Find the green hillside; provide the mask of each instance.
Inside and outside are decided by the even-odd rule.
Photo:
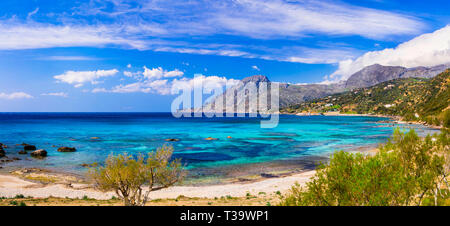
[[[282,113],[320,113],[331,112],[369,114],[376,114],[394,116],[400,116],[403,120],[412,121],[420,121],[434,125],[443,125],[449,128],[450,120],[450,93],[449,89],[450,81],[450,69],[430,79],[417,78],[397,79],[381,83],[372,87],[356,89],[346,92],[287,107],[281,110]]]

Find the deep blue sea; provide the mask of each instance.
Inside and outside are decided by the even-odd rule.
[[[175,118],[169,113],[0,113],[0,143],[8,145],[7,152],[9,156],[22,158],[22,160],[9,163],[3,167],[40,167],[80,174],[87,170],[80,165],[84,163],[102,162],[108,155],[126,152],[133,154],[149,152],[164,144],[174,145],[174,157],[182,159],[193,178],[210,177],[235,177],[245,172],[252,173],[268,172],[272,170],[298,170],[307,167],[314,167],[312,163],[323,159],[335,150],[360,150],[376,147],[378,143],[385,142],[393,132],[394,125],[388,118],[345,116],[297,116],[281,115],[278,127],[271,129],[260,129],[260,118]],[[22,148],[21,143],[36,145],[38,149],[48,150],[48,157],[41,160],[16,154]],[[395,125],[406,129],[413,128],[421,135],[438,132],[420,125]],[[77,151],[73,153],[60,153],[55,150],[61,146],[75,147]],[[177,138],[179,142],[166,142],[167,138]],[[219,138],[214,141],[206,141],[207,137]],[[91,139],[96,136],[100,139]]]

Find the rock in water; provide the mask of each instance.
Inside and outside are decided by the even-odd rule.
[[[33,151],[37,150],[36,146],[32,145],[25,145],[24,148],[25,151]]]
[[[207,137],[209,138],[206,138],[204,139],[209,141],[212,140],[218,140],[218,138]]]
[[[173,138],[168,138],[170,139],[165,139],[165,141],[169,141],[174,142],[179,141],[179,139]]]
[[[61,147],[56,150],[59,152],[75,152],[76,150],[76,148],[68,147]]]
[[[47,151],[42,149],[34,151],[30,154],[32,157],[38,157],[36,158],[45,157],[47,156]]]
[[[6,155],[6,154],[2,147],[0,147],[0,158],[7,156]]]
[[[27,154],[27,152],[28,151],[22,150],[17,153],[23,155]]]

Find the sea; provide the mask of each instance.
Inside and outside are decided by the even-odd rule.
[[[108,156],[123,153],[135,155],[148,153],[164,145],[174,146],[173,158],[179,158],[188,172],[188,181],[199,183],[218,183],[256,175],[268,176],[277,174],[282,175],[312,169],[325,162],[332,153],[338,150],[351,151],[364,151],[372,149],[387,141],[396,127],[406,131],[413,129],[422,136],[440,131],[420,125],[396,124],[389,118],[354,116],[308,116],[280,115],[279,124],[276,128],[261,128],[260,121],[267,119],[248,117],[199,117],[174,118],[171,113],[0,113],[0,142],[7,146],[6,150],[8,157],[18,157],[20,160],[2,164],[3,170],[10,170],[14,168],[41,168],[84,176],[87,170],[82,164],[103,163]],[[33,158],[29,155],[19,155],[23,143],[35,145],[39,149],[46,149],[48,156],[42,159]],[[75,147],[78,151],[69,153],[57,152],[57,148],[62,146]],[[175,139],[178,141],[166,141],[166,139]],[[209,137],[214,140],[205,140]]]

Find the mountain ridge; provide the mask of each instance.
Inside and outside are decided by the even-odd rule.
[[[398,66],[384,66],[379,64],[375,64],[366,67],[350,76],[345,82],[345,88],[353,89],[354,88],[361,88],[368,87],[387,81],[400,78],[409,78],[413,77],[426,78],[431,78],[442,72],[448,68],[450,68],[450,64],[446,64],[438,65],[431,67],[419,67],[409,68]]]
[[[375,64],[370,66],[366,67],[350,76],[347,80],[336,83],[328,84],[303,84],[301,85],[285,83],[279,83],[279,104],[280,108],[285,108],[292,105],[298,104],[338,93],[346,92],[350,90],[368,87],[384,82],[402,78],[431,78],[444,71],[445,69],[450,68],[450,64],[439,65],[432,67],[420,67],[408,68],[397,66],[384,66],[379,64]],[[267,76],[261,75],[254,75],[242,79],[240,84],[227,90],[222,94],[214,98],[203,106],[204,109],[214,109],[218,112],[226,112],[230,109],[234,110],[231,112],[238,112],[238,109],[245,109],[246,112],[250,112],[248,100],[238,100],[237,93],[242,90],[247,83],[254,81],[258,87],[260,82],[266,82],[269,84],[266,96],[271,97],[270,91],[272,83]],[[233,106],[225,104],[224,109],[215,109],[215,103],[221,100],[218,98],[222,98],[223,103],[227,103],[226,98],[233,98]],[[248,94],[260,96],[260,93],[246,93]],[[244,107],[240,105],[245,105]]]

